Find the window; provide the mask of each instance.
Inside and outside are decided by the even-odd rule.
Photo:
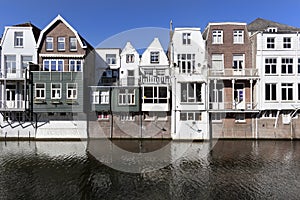
[[[262,118],[276,118],[277,114],[278,111],[276,110],[267,110],[263,113]]]
[[[244,31],[242,30],[234,30],[233,35],[234,39],[233,37],[233,43],[236,44],[243,44],[244,42]]]
[[[133,89],[120,89],[119,92],[119,105],[134,105],[135,103],[135,90]]]
[[[51,99],[61,99],[61,84],[59,83],[51,83]]]
[[[233,55],[233,69],[236,71],[242,71],[243,67],[244,68],[243,64],[244,66],[244,55]]]
[[[23,36],[23,32],[15,32],[14,35],[14,46],[17,47],[23,47],[23,39],[24,41]]]
[[[135,81],[134,70],[127,70],[127,84],[128,86],[132,86],[135,85]]]
[[[217,83],[212,85],[214,85],[212,96],[212,102],[217,103],[223,102],[223,92],[224,84],[222,83]]]
[[[92,104],[99,104],[99,91],[93,91],[92,94]]]
[[[168,103],[168,88],[163,86],[146,86],[148,87],[143,87],[143,103]]]
[[[195,71],[195,54],[178,54],[178,62],[179,72],[182,73],[191,73]]]
[[[150,63],[159,63],[159,52],[157,51],[153,52],[150,52]]]
[[[281,73],[284,74],[293,74],[293,58],[282,58],[281,69]]]
[[[224,65],[223,54],[212,54],[212,69],[216,71],[223,71],[224,69]]]
[[[240,102],[244,101],[245,97],[244,99],[244,87],[245,87],[243,83],[238,83],[234,84],[234,99],[235,103],[240,103]]]
[[[267,40],[267,48],[270,49],[274,49],[275,47],[275,38],[273,37],[268,37]]]
[[[63,60],[44,60],[43,63],[43,70],[46,71],[63,71],[63,67],[64,65]]]
[[[273,101],[277,100],[277,96],[276,93],[277,89],[277,85],[274,83],[268,83],[266,84],[265,85],[265,100],[268,101]]]
[[[265,61],[265,74],[276,74],[276,70],[277,60],[276,58],[266,58]]]
[[[244,122],[246,122],[245,117],[245,113],[239,113],[235,114],[235,122],[239,123]]]
[[[277,32],[277,28],[275,27],[270,27],[266,30],[269,32],[273,33]]]
[[[281,84],[282,100],[293,100],[293,84],[291,83],[283,83]]]
[[[16,56],[14,55],[6,55],[4,56],[5,62],[6,72],[9,73],[16,73]]]
[[[116,63],[116,54],[106,54],[106,60],[107,64],[111,65],[115,65]]]
[[[298,82],[298,100],[300,100],[300,84]]]
[[[77,41],[76,37],[70,37],[70,51],[76,51],[77,49]]]
[[[35,99],[45,99],[46,97],[46,91],[45,93],[46,89],[46,84],[44,83],[35,83]]]
[[[29,62],[32,62],[32,56],[23,56],[21,57],[22,61],[22,69],[25,69],[29,67]]]
[[[65,49],[65,38],[63,37],[58,37],[58,39],[57,43],[58,41],[57,45],[58,51],[64,51]]]
[[[225,116],[225,114],[219,113],[211,113],[211,120],[214,122],[222,122],[222,118],[224,118],[221,116]]]
[[[109,104],[109,91],[101,91],[100,94],[100,103],[103,104]],[[98,91],[98,95],[99,97],[99,93]]]
[[[181,102],[186,103],[191,103],[200,102],[202,101],[201,96],[201,83],[196,83],[193,82],[189,83],[181,83]]]
[[[213,38],[212,41],[213,44],[222,44],[223,42],[223,31],[221,30],[213,30],[212,35]]]
[[[52,51],[53,49],[53,37],[46,37],[46,50],[48,51]]]
[[[184,46],[185,45],[191,44],[191,33],[183,33],[182,36]]]
[[[134,54],[126,54],[126,63],[134,63]]]
[[[75,83],[67,83],[67,99],[77,99],[77,84]]]
[[[283,40],[283,48],[291,48],[291,38],[289,37],[284,37]]]
[[[132,113],[123,113],[121,114],[120,115],[120,121],[134,121],[135,119],[134,114]]]
[[[201,121],[202,119],[202,113],[198,112],[180,112],[180,121]]]
[[[97,119],[100,120],[108,120],[109,118],[109,113],[107,112],[97,112]]]
[[[300,74],[300,58],[298,58],[298,74]]]
[[[83,61],[81,60],[70,60],[69,63],[69,71],[72,71],[77,72],[82,71],[82,69]]]

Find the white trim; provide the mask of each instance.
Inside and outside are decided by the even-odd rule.
[[[65,57],[67,58],[71,58],[69,57],[74,58],[82,58],[86,55],[82,54],[78,55],[79,54],[39,54],[39,56],[49,58],[47,57],[51,58],[49,57],[53,58],[54,57],[65,58]]]

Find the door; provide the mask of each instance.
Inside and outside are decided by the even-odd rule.
[[[234,104],[233,102],[234,109],[245,109],[245,91],[244,84],[242,83],[236,83],[234,86]]]
[[[243,71],[244,67],[244,55],[240,54],[242,55],[233,55],[233,65],[234,75],[243,75],[244,73],[243,74],[244,70]]]
[[[6,104],[7,108],[17,108],[16,92],[16,85],[11,84],[10,86],[10,84],[6,86]]]

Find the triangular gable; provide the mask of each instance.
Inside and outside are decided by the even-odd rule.
[[[134,54],[138,54],[138,53],[135,48],[134,48],[130,42],[127,42],[125,46],[122,51],[121,55],[123,55],[129,53]]]
[[[160,58],[159,56],[160,61],[159,65],[164,64],[168,65],[168,59],[166,54],[158,38],[154,38],[154,39],[150,45],[147,48],[142,55],[141,62],[142,65],[146,64],[146,65],[150,63],[150,52],[153,51],[159,51],[160,53]]]
[[[63,23],[73,32],[77,39],[81,47],[81,48],[85,48],[87,47],[85,43],[86,42],[83,42],[77,31],[62,17],[60,16],[62,15],[59,15],[49,23],[41,32],[37,45],[37,47],[40,47],[42,40],[46,31],[50,29],[57,21],[62,21],[62,23]]]

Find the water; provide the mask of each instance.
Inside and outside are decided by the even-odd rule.
[[[170,154],[170,163],[161,169],[140,173],[131,173],[119,171],[104,164],[100,155],[109,154],[99,151],[99,155],[90,151],[102,147],[100,140],[89,143],[83,142],[0,142],[0,198],[13,200],[20,199],[98,199],[217,199],[300,199],[300,141],[230,141],[225,141],[218,141],[211,151],[204,152],[207,147],[212,147],[211,144],[198,142],[191,145],[189,151],[177,160],[172,160],[172,152],[181,148],[184,142],[154,141],[115,141],[117,145],[123,149],[134,152],[151,152],[171,143]],[[112,163],[118,162],[115,157]]]

